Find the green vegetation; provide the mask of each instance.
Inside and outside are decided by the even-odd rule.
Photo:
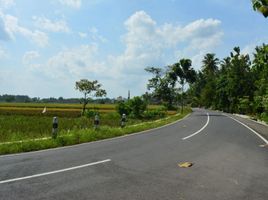
[[[119,102],[119,103],[116,108],[118,113],[121,115],[124,114],[128,115],[132,118],[135,118],[142,119],[144,113],[147,108],[147,104],[146,99],[145,101],[142,97],[138,97],[138,96],[125,102]]]
[[[181,105],[181,112],[183,112],[184,102],[184,87],[186,83],[193,83],[195,80],[196,74],[195,70],[191,67],[193,62],[189,59],[182,59],[178,62],[168,67],[165,71],[160,68],[151,67],[147,67],[145,70],[150,73],[153,74],[153,78],[150,79],[147,86],[149,90],[153,90],[152,92],[152,96],[160,100],[165,105],[167,109],[176,109],[176,106],[173,104],[176,104],[178,99],[180,99]],[[176,88],[176,84],[177,80],[180,85],[180,88]]]
[[[77,104],[46,104],[18,103],[4,103],[0,105],[0,142],[16,141],[20,140],[42,138],[51,136],[52,122],[52,116],[59,116],[59,124],[60,130],[59,135],[63,135],[72,130],[86,129],[93,127],[93,119],[96,113],[100,113],[101,126],[118,127],[120,126],[120,120],[122,114],[116,113],[116,105],[108,105],[104,104],[92,105],[87,105],[87,109],[84,116],[81,118],[81,105]],[[167,115],[173,115],[177,112],[163,110],[161,106],[150,105],[146,111],[147,112],[142,111],[142,117],[128,116],[128,120],[127,124],[130,125],[135,124],[154,119],[164,118]],[[46,113],[42,114],[45,105],[47,109]],[[130,99],[129,103],[131,102],[138,102]],[[126,102],[122,102],[122,104],[129,104]],[[133,99],[140,99],[138,97]],[[135,108],[139,110],[138,106]]]
[[[248,54],[241,54],[239,47],[235,47],[228,57],[225,58],[221,61],[212,54],[208,54],[204,57],[202,70],[198,73],[197,80],[194,84],[191,84],[187,94],[192,103],[192,106],[196,106],[222,110],[228,112],[235,113],[248,114],[262,119],[267,121],[268,111],[268,45],[262,44],[264,45],[256,47],[256,52],[254,53],[252,62]]]
[[[68,131],[64,131],[55,139],[49,139],[51,138],[34,140],[32,139],[26,140],[19,142],[12,142],[3,144],[0,144],[0,154],[5,154],[23,152],[52,148],[88,142],[115,137],[129,134],[158,127],[172,122],[182,118],[186,115],[192,111],[188,107],[183,114],[175,115],[164,118],[160,120],[144,122],[132,125],[128,122],[126,128],[112,127],[104,125],[100,126],[100,129],[96,130],[92,128],[79,128]]]
[[[52,123],[52,117],[40,116],[33,116],[11,115],[0,115],[0,142],[16,141],[20,140],[40,138],[47,137],[51,137]],[[64,117],[59,117],[59,126],[60,130],[59,135],[63,135],[67,133],[72,130],[76,130],[89,128],[93,128],[93,116],[89,117],[91,118],[83,117],[72,118]],[[119,127],[120,116],[116,113],[106,113],[101,115],[101,126]],[[129,119],[128,122],[129,125],[139,123],[143,120],[136,119]]]
[[[253,8],[253,9],[258,11],[263,14],[264,17],[268,17],[268,0],[252,0]]]
[[[191,66],[191,60],[182,58],[179,62],[167,67],[164,71],[162,68],[151,67],[144,69],[149,73],[153,74],[153,78],[149,79],[148,88],[152,90],[151,94],[144,95],[152,100],[160,102],[170,109],[177,105],[179,101],[182,109],[184,104],[190,104],[194,107],[202,107],[220,110],[227,112],[235,113],[248,114],[266,121],[268,117],[268,45],[264,44],[261,46],[257,46],[252,61],[249,55],[245,54],[241,54],[239,47],[235,47],[228,57],[219,60],[214,53],[209,53],[204,56],[202,68],[196,73]],[[187,82],[190,86],[185,94],[184,87]]]
[[[81,79],[81,80],[76,82],[75,85],[76,90],[78,90],[83,93],[84,97],[82,99],[82,106],[83,104],[82,110],[82,114],[84,114],[86,107],[90,100],[89,96],[94,97],[99,97],[106,96],[106,91],[103,89],[101,89],[101,85],[102,86],[97,80],[91,81],[90,81],[86,79]]]

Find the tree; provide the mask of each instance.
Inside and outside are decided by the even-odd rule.
[[[167,71],[164,71],[160,68],[151,67],[147,67],[145,70],[148,72],[153,74],[154,76],[153,78],[149,79],[149,83],[147,85],[148,90],[153,90],[153,97],[154,97],[162,101],[167,109],[173,109],[173,103],[176,97],[176,91],[174,87],[173,80],[167,75]]]
[[[131,108],[128,102],[121,101],[117,104],[116,109],[117,111],[120,115],[121,116],[124,114],[129,115],[131,112]]]
[[[216,83],[215,101],[215,108],[221,110],[225,111],[229,111],[230,104],[229,99],[228,79],[228,72],[231,67],[231,59],[232,58],[228,57],[222,60],[220,64],[220,69],[219,69],[217,78]]]
[[[202,71],[204,75],[205,83],[204,88],[202,92],[201,97],[203,104],[207,107],[215,106],[215,101],[216,89],[215,91],[216,85],[216,81],[218,69],[219,59],[215,57],[215,54],[211,53],[209,53],[205,55],[203,60],[202,61],[203,65],[202,67]]]
[[[191,67],[192,65],[192,63],[190,59],[182,59],[177,63],[173,64],[170,68],[169,76],[172,81],[173,79],[173,85],[175,85],[178,80],[181,87],[182,94],[181,97],[181,112],[183,112],[184,103],[183,98],[184,100],[184,88],[186,83],[190,83],[191,84],[195,82],[196,78],[196,74],[195,70]]]
[[[239,47],[235,47],[233,52],[231,52],[230,68],[228,70],[228,78],[227,76],[228,84],[227,86],[228,90],[228,96],[230,103],[230,111],[233,112],[239,112],[238,106],[239,102],[239,98],[247,97],[251,101],[253,101],[254,89],[255,91],[254,85],[254,81],[252,77],[252,74],[250,69],[251,63],[249,55],[245,54],[247,55],[240,54],[240,49]]]
[[[268,17],[268,0],[252,0],[253,8],[253,9],[258,11],[263,14],[264,17]]]
[[[142,118],[144,112],[147,108],[147,101],[141,97],[136,96],[136,97],[133,98],[128,100],[129,101],[121,101],[117,104],[116,109],[118,113],[122,116],[124,114],[129,115],[135,118]]]
[[[268,45],[264,44],[262,46],[258,46],[256,47],[256,51],[254,54],[254,58],[253,62],[252,71],[255,82],[254,82],[256,90],[255,89],[254,98],[254,111],[258,114],[260,114],[264,112],[265,108],[265,103],[268,93]]]
[[[88,104],[89,100],[89,96],[94,97],[99,97],[106,96],[107,93],[106,92],[104,89],[101,89],[101,85],[102,86],[97,80],[91,81],[90,81],[86,79],[81,79],[81,80],[76,82],[75,85],[75,89],[78,90],[84,94],[84,96],[82,99],[82,103],[83,105],[82,110],[82,114],[86,113],[85,112],[86,105]]]
[[[207,53],[202,61],[203,65],[202,67],[202,71],[208,76],[213,76],[217,73],[218,69],[219,59],[217,58],[215,58],[215,54],[211,53]]]
[[[147,104],[145,100],[140,97],[137,96],[133,98],[128,101],[129,105],[129,106],[131,109],[131,114],[136,118],[141,118],[142,116],[142,115],[146,109],[147,108]]]

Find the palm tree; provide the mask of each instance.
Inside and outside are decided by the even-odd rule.
[[[217,58],[215,58],[215,54],[211,53],[207,53],[209,54],[206,54],[202,62],[203,63],[202,70],[205,74],[214,76],[218,70],[219,59]]]
[[[268,0],[252,0],[253,5],[253,9],[258,11],[262,13],[264,16],[264,17],[268,17]]]

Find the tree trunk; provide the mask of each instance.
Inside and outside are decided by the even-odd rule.
[[[86,93],[85,95],[84,93],[84,97],[82,111],[82,115],[84,115],[87,103]]]
[[[182,92],[181,105],[181,113],[183,113],[184,109],[183,111],[184,107],[184,84],[182,84]]]

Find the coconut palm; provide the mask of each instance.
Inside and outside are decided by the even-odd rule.
[[[203,63],[202,70],[206,75],[215,75],[218,70],[219,59],[217,58],[215,58],[215,54],[209,53],[207,54],[206,54],[202,62]]]
[[[265,16],[263,17],[268,17],[268,0],[252,0],[254,10],[256,10],[260,12]]]

